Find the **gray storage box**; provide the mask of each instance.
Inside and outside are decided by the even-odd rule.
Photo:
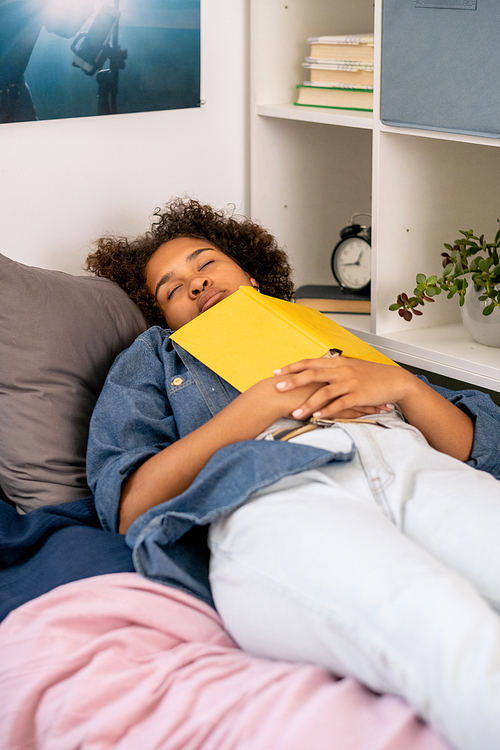
[[[382,43],[381,114],[382,122],[388,125],[436,130],[491,137],[500,137],[500,0],[383,0]]]

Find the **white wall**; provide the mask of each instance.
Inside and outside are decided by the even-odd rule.
[[[147,230],[153,209],[176,195],[187,194],[221,207],[234,202],[241,211],[248,211],[247,56],[247,0],[201,0],[201,98],[206,101],[202,108],[0,125],[0,252],[24,263],[78,274],[93,239],[108,232],[132,237]]]

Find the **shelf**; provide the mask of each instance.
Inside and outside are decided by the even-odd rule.
[[[412,128],[405,128],[386,125],[380,122],[379,127],[380,132],[407,135],[423,138],[427,138],[464,143],[483,145],[495,147],[500,147],[500,138],[494,138],[469,135],[460,133],[432,130]]]
[[[460,323],[451,325],[378,335],[362,331],[357,332],[359,336],[396,361],[476,385],[500,392],[500,348],[487,347],[474,341]]]
[[[323,108],[311,107],[298,107],[293,104],[285,104],[265,105],[261,104],[256,106],[256,113],[261,116],[271,117],[306,122],[337,125],[346,127],[367,129],[369,130],[373,129],[373,117],[372,113],[366,112],[350,112],[346,115],[345,110],[335,110]]]

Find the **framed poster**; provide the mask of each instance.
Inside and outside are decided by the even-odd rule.
[[[200,103],[200,0],[107,0],[101,3],[90,0],[0,0],[0,122],[5,123],[198,107]]]

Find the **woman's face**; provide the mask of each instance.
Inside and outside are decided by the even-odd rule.
[[[243,271],[238,264],[207,241],[186,237],[182,237],[167,242],[160,246],[152,256],[146,267],[146,282],[149,289],[155,297],[164,315],[169,327],[176,330],[237,290],[242,285],[258,286],[256,281]]]

